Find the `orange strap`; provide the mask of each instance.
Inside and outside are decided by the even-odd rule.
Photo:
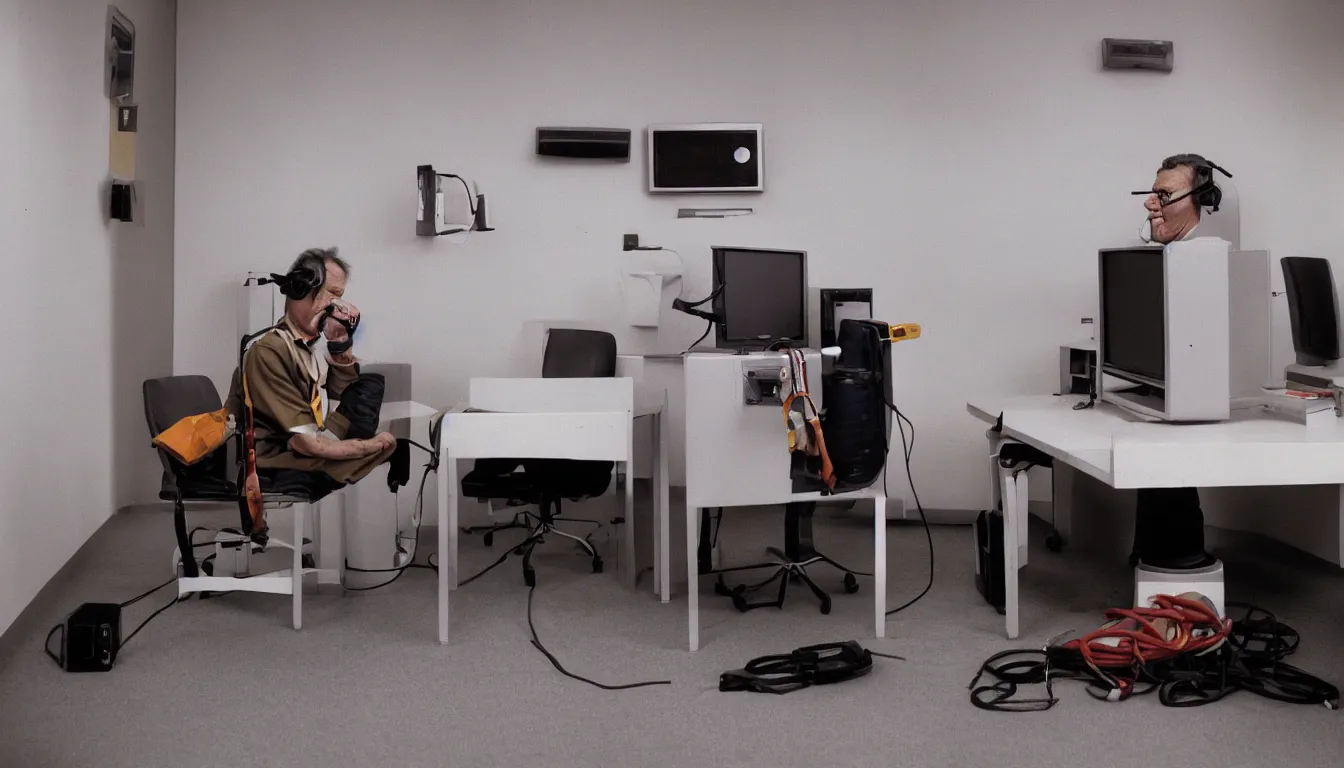
[[[785,351],[789,358],[790,364],[787,372],[790,384],[790,393],[783,401],[783,416],[786,427],[790,452],[798,450],[790,416],[795,399],[801,401],[804,421],[809,428],[812,439],[816,447],[816,453],[821,459],[820,477],[827,488],[834,488],[835,482],[834,469],[828,454],[818,411],[807,387],[806,361],[801,351],[790,349]]]

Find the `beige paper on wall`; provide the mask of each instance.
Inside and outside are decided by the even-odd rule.
[[[114,102],[109,102],[109,171],[112,177],[117,179],[131,181],[135,180],[136,140],[137,132],[124,132],[118,130],[118,105]]]

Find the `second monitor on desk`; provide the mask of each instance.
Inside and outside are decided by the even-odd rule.
[[[712,250],[713,297],[712,311],[717,317],[715,342],[718,348],[742,351],[804,346],[807,338],[807,287],[806,252],[798,251],[716,246]]]

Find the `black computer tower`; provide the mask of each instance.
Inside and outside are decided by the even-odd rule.
[[[995,510],[980,511],[974,526],[975,546],[975,584],[977,589],[988,603],[994,607],[999,614],[1005,614],[1003,532],[1004,520],[1002,512]]]

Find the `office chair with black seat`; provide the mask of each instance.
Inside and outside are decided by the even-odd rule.
[[[884,473],[889,443],[892,395],[890,360],[889,325],[875,321],[848,319],[842,321],[838,336],[840,355],[831,371],[823,375],[823,402],[827,408],[821,420],[827,457],[833,469],[833,483],[829,486],[794,462],[794,493],[816,491],[828,494],[843,494],[866,489]],[[831,611],[831,598],[807,572],[810,566],[827,565],[843,573],[842,587],[847,594],[859,591],[857,576],[871,575],[850,569],[817,550],[813,533],[813,520],[817,502],[810,501],[785,504],[784,548],[768,547],[773,561],[712,571],[707,541],[710,526],[703,524],[698,563],[701,573],[719,573],[715,586],[716,594],[730,597],[739,612],[765,607],[783,607],[790,581],[802,581],[818,600],[823,615]],[[721,574],[729,571],[774,570],[769,578],[754,584],[729,586]],[[777,581],[780,585],[775,600],[749,603],[746,594]]]
[[[303,576],[316,574],[320,582],[340,584],[340,570],[315,568],[315,553],[320,532],[318,517],[314,513],[312,539],[304,537],[304,522],[320,498],[335,489],[319,482],[296,482],[292,475],[274,479],[268,475],[261,477],[262,503],[268,509],[294,508],[294,543],[272,538],[256,531],[240,481],[241,458],[230,461],[229,441],[189,465],[181,461],[160,445],[155,446],[164,468],[160,498],[173,503],[176,548],[173,559],[179,597],[236,591],[250,591],[292,595],[294,629],[301,629]],[[188,375],[146,380],[141,388],[150,436],[157,437],[187,417],[218,412],[224,407],[214,383],[206,376]],[[217,530],[213,539],[197,544],[193,535],[205,527],[188,530],[186,516],[187,504],[237,504],[240,515],[239,526]],[[291,568],[256,574],[250,572],[252,557],[270,547],[292,550]],[[196,549],[209,547],[214,552],[198,562]],[[235,457],[243,456],[240,446],[235,446]]]
[[[562,500],[578,501],[602,495],[609,489],[614,468],[614,462],[556,459],[480,459],[461,481],[461,494],[489,504],[496,500],[505,500],[511,505],[538,504],[538,512],[521,511],[510,522],[462,529],[467,533],[484,532],[485,546],[492,546],[495,533],[518,528],[529,534],[485,571],[500,564],[511,554],[521,555],[524,579],[528,586],[535,586],[535,572],[531,564],[532,551],[550,534],[570,539],[591,558],[593,573],[603,572],[603,561],[590,540],[591,533],[581,536],[560,529],[559,525],[569,523],[601,528],[600,520],[562,517]],[[542,371],[542,378],[609,378],[615,375],[617,351],[614,336],[608,332],[573,329],[551,329],[547,335]]]

